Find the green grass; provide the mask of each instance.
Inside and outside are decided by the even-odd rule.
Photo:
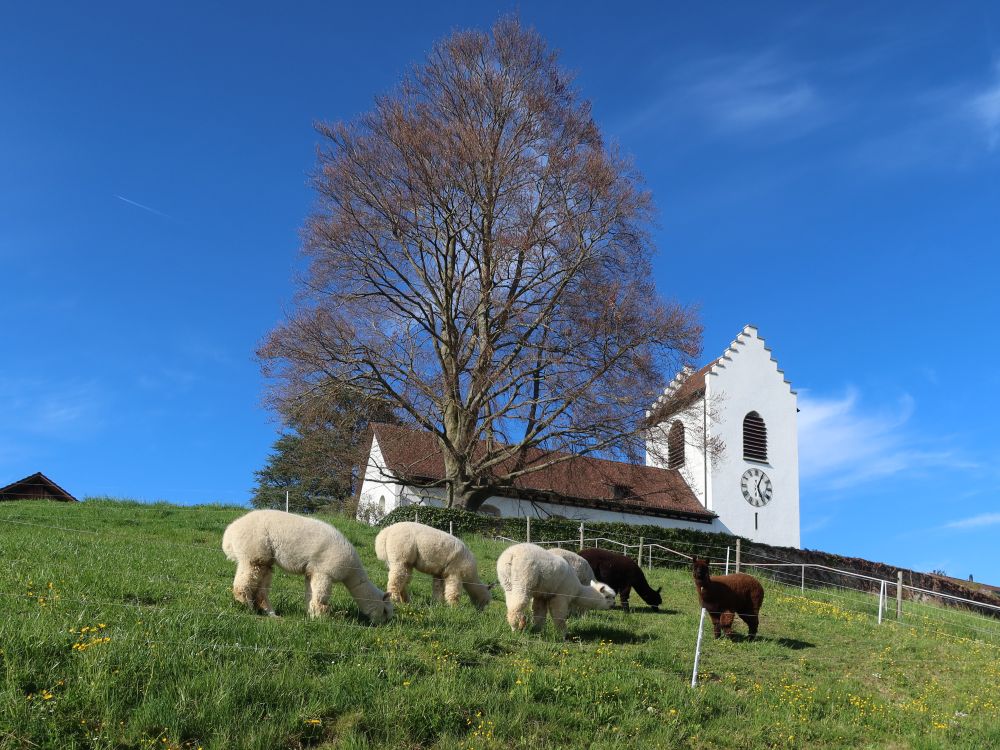
[[[305,618],[302,578],[276,573],[272,599],[280,619],[259,618],[233,604],[230,589],[234,567],[220,552],[221,531],[244,509],[89,501],[81,504],[0,503],[0,603],[0,748],[414,748],[595,747],[763,748],[768,747],[979,748],[1000,746],[1000,638],[992,621],[967,616],[935,617],[933,610],[909,605],[903,623],[876,624],[874,598],[842,592],[807,592],[768,583],[759,641],[704,641],[699,688],[689,688],[699,609],[687,571],[653,570],[653,586],[664,586],[664,603],[659,614],[639,606],[629,615],[615,609],[571,621],[568,641],[559,640],[550,624],[542,635],[511,634],[499,600],[479,614],[466,600],[457,610],[431,605],[427,577],[415,576],[415,600],[384,627],[367,627],[343,586],[334,589],[332,617],[316,622]],[[356,544],[375,583],[383,586],[387,575],[372,553],[375,530],[341,518],[328,518]],[[494,561],[504,545],[470,537],[485,577],[494,580]]]

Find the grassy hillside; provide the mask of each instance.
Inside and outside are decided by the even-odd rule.
[[[807,747],[978,748],[1000,745],[1000,652],[991,626],[942,625],[912,614],[902,623],[876,624],[874,600],[836,592],[801,597],[797,591],[768,583],[759,641],[705,642],[698,689],[688,687],[699,613],[691,579],[682,571],[653,571],[652,584],[664,587],[664,606],[656,613],[639,606],[631,615],[614,610],[572,621],[567,642],[559,641],[550,625],[542,636],[510,633],[500,600],[479,614],[466,602],[456,610],[430,605],[430,582],[417,574],[414,604],[399,608],[391,625],[375,628],[365,625],[343,586],[334,589],[332,617],[318,622],[305,619],[302,578],[277,573],[272,600],[281,619],[257,618],[231,602],[232,565],[220,550],[221,530],[244,510],[90,501],[82,504],[0,503],[0,596],[0,748],[343,748],[662,747],[719,748]],[[340,518],[328,518],[355,542],[376,584],[385,585],[385,572],[373,557],[374,530]],[[502,545],[473,537],[469,541],[490,581]]]

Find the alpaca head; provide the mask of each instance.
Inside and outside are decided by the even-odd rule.
[[[708,584],[710,581],[710,572],[708,562],[702,559],[694,558],[693,561],[693,575],[696,585],[702,586]]]
[[[653,590],[647,602],[651,608],[656,609],[662,604],[662,595],[661,597],[662,586],[654,590]]]
[[[481,611],[491,602],[492,598],[491,590],[496,584],[494,583],[488,584],[478,582],[468,584],[464,587],[470,599],[477,609]]]
[[[604,583],[594,580],[588,585],[607,600],[608,605],[607,608],[610,609],[614,604],[616,596],[616,592],[611,587]]]
[[[382,624],[388,621],[392,616],[394,611],[390,592],[385,592],[380,599],[371,600],[366,602],[366,606],[362,608],[364,613],[372,624]]]

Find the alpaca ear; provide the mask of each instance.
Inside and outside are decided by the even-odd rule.
[[[498,582],[495,581],[488,584],[487,585],[487,591],[491,591],[497,586]]]
[[[385,592],[382,598],[382,601],[386,603],[390,601],[391,596],[390,592]]]
[[[662,586],[656,589],[656,593],[659,594],[662,592]]]

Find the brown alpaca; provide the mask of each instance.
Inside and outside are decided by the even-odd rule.
[[[708,613],[712,620],[715,638],[719,638],[722,633],[732,639],[732,626],[735,615],[739,615],[748,626],[750,640],[754,639],[758,629],[759,613],[764,597],[764,591],[759,581],[750,575],[739,573],[720,576],[710,576],[708,562],[695,558],[693,562],[693,576],[701,605]]]

